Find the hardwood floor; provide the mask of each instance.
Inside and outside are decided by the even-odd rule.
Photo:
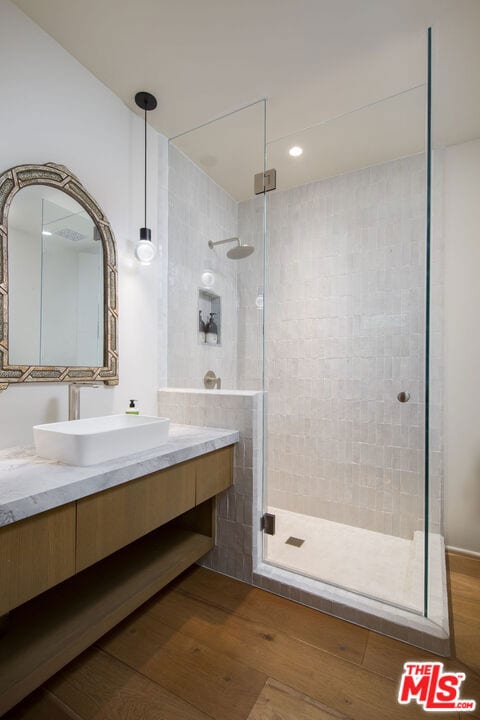
[[[183,575],[7,715],[4,720],[268,720],[395,720],[434,717],[480,717],[480,707],[474,713],[426,713],[417,705],[399,706],[396,699],[401,669],[406,660],[439,659],[413,647],[321,613],[196,566]],[[449,555],[449,575],[455,654],[445,665],[467,673],[461,696],[480,700],[480,560]]]

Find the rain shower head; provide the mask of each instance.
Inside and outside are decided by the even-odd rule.
[[[238,246],[231,249],[227,252],[227,257],[234,260],[238,259],[242,259],[248,256],[254,252],[254,247],[249,245],[243,245],[239,243]]]
[[[238,237],[232,237],[220,241],[214,242],[210,240],[208,243],[209,248],[212,249],[217,245],[219,245],[227,243],[236,242],[237,246],[231,249],[227,253],[227,257],[235,260],[244,258],[248,256],[253,253],[255,248],[253,246],[241,244]]]

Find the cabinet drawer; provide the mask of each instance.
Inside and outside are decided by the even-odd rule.
[[[196,464],[196,503],[197,505],[226,489],[232,485],[233,481],[233,458],[234,450],[233,446],[229,446],[208,454],[197,459]]]
[[[5,613],[66,579],[75,573],[75,503],[67,505],[0,528],[0,616]]]
[[[84,569],[193,507],[195,503],[195,463],[191,461],[143,477],[81,500],[77,504],[77,571]]]

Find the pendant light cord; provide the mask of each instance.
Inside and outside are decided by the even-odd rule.
[[[145,220],[144,227],[147,227],[147,102],[145,99],[144,120],[144,210]]]

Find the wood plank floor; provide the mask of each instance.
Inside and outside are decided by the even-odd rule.
[[[480,708],[474,713],[426,713],[416,705],[399,706],[396,699],[402,664],[407,660],[438,659],[428,653],[196,566],[187,572],[4,717],[8,720],[373,720],[395,720],[434,717],[480,717]],[[448,667],[466,672],[467,678],[462,687],[462,697],[480,700],[480,560],[449,555],[449,578],[455,648],[454,656],[444,662]]]

